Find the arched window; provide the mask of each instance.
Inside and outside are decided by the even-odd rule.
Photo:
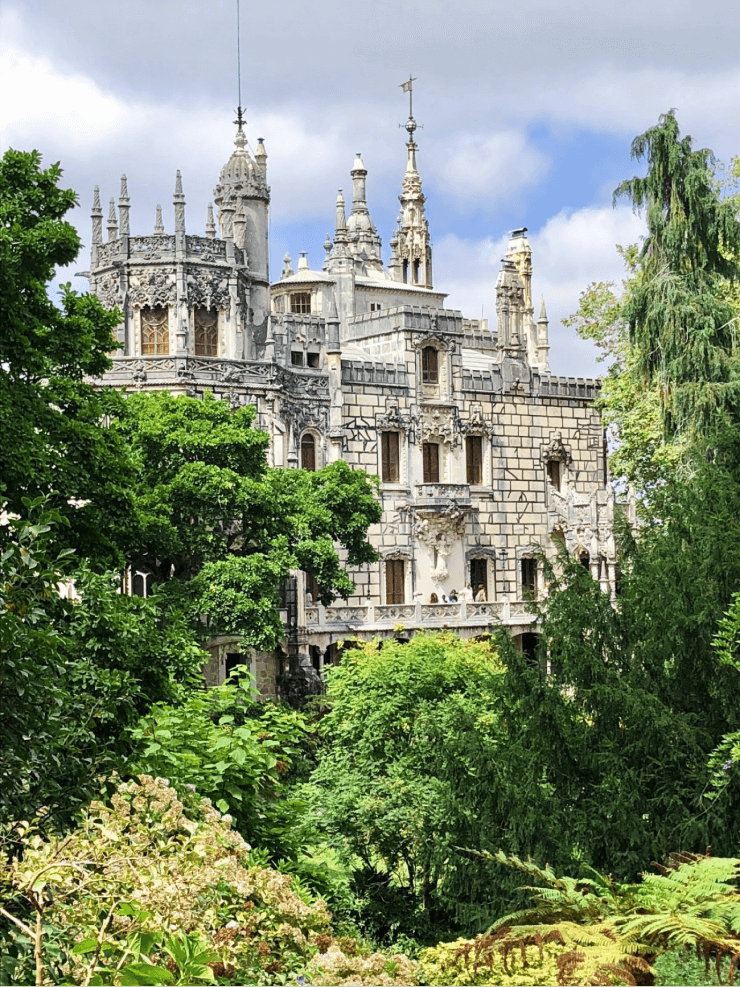
[[[432,383],[437,384],[439,380],[438,359],[438,352],[433,346],[427,346],[422,349],[422,379],[423,383]]]
[[[316,471],[316,448],[315,439],[313,435],[309,433],[305,433],[301,440],[301,453],[300,458],[301,464],[301,468],[312,471]]]
[[[197,356],[215,357],[218,353],[218,316],[215,310],[197,307],[194,312],[194,351]]]
[[[142,308],[140,313],[141,327],[141,349],[142,355],[167,355],[169,351],[169,332],[168,309],[160,306]]]
[[[586,569],[586,571],[590,572],[590,555],[588,551],[585,550],[580,553],[579,560],[580,564]]]

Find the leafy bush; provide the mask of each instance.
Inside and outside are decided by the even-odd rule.
[[[282,858],[296,858],[300,848],[298,823],[304,804],[282,780],[289,771],[293,755],[297,753],[308,728],[304,717],[296,711],[270,704],[255,704],[250,676],[242,675],[221,686],[192,693],[181,706],[156,705],[132,733],[140,747],[134,759],[133,773],[144,773],[168,778],[181,794],[188,785],[213,802],[220,811],[230,813],[239,832],[255,846],[266,850],[273,863]]]
[[[479,985],[496,985],[500,987],[534,987],[538,985],[555,985],[561,983],[557,959],[563,952],[562,946],[555,942],[530,941],[523,944],[503,943],[497,936],[483,936],[472,940],[460,939],[451,943],[443,943],[422,953],[420,957],[421,967],[426,984],[447,987],[471,987]]]

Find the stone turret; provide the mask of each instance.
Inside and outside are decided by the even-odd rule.
[[[94,199],[91,211],[92,231],[92,239],[91,237],[92,246],[95,247],[103,242],[103,234],[102,230],[103,216],[103,212],[100,201],[99,186],[94,186]]]
[[[366,199],[366,184],[367,170],[358,151],[351,173],[353,188],[353,202],[351,211],[347,221],[348,242],[350,251],[355,260],[358,272],[371,277],[375,274],[385,277],[381,255],[381,239],[371,219]]]
[[[214,201],[218,210],[218,222],[222,238],[233,239],[236,247],[245,252],[252,285],[251,302],[251,322],[260,326],[266,318],[269,308],[268,292],[269,286],[268,215],[270,191],[266,183],[267,153],[261,138],[254,158],[250,152],[245,132],[242,112],[239,108],[237,120],[237,133],[234,141],[235,149],[221,171],[218,184],[214,191]]]

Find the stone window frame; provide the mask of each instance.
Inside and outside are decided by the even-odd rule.
[[[517,547],[515,552],[516,568],[516,575],[517,601],[526,601],[523,579],[522,564],[523,560],[533,560],[536,564],[536,578],[535,583],[534,598],[538,600],[543,598],[545,589],[544,580],[544,570],[537,552],[533,546],[525,546],[521,547]]]
[[[469,484],[473,489],[478,490],[491,486],[491,444],[489,436],[482,430],[473,429],[464,435],[463,444],[465,464],[465,471],[466,483],[468,483],[467,476],[467,439],[474,437],[480,438],[481,442],[481,481],[477,484]]]
[[[314,471],[320,470],[324,464],[324,450],[322,437],[316,428],[310,426],[301,430],[297,443],[299,467],[303,469],[302,462],[302,447],[304,439],[310,435],[314,440],[314,458],[315,464]]]
[[[172,307],[169,305],[157,305],[151,306],[147,304],[141,306],[137,306],[134,311],[135,333],[137,356],[156,357],[162,357],[171,355],[174,351],[172,338],[173,330]],[[167,352],[154,354],[144,353],[142,311],[151,309],[163,309],[167,314]]]
[[[550,491],[554,491],[563,496],[569,485],[569,471],[572,460],[572,455],[569,447],[562,442],[562,435],[560,431],[554,431],[547,445],[542,448],[541,455],[544,473],[546,490],[549,496]],[[550,463],[559,462],[559,484],[555,486],[550,476]]]
[[[433,399],[446,400],[451,392],[452,369],[451,364],[451,347],[445,339],[434,333],[421,335],[412,341],[416,352],[416,374],[417,392],[425,399]],[[438,383],[424,383],[423,378],[422,352],[428,348],[436,349],[438,356]]]
[[[377,448],[378,454],[378,475],[380,479],[382,489],[386,488],[396,491],[400,488],[406,487],[408,483],[407,468],[407,434],[401,427],[379,427]],[[383,479],[383,442],[382,435],[392,433],[398,435],[398,479],[394,481]]]
[[[413,556],[410,550],[402,548],[395,548],[381,554],[381,558],[379,562],[379,598],[382,605],[409,605],[413,598],[412,593],[412,576]],[[393,604],[386,604],[387,595],[386,564],[393,561],[404,561],[404,577],[403,582],[404,598],[403,603]]]
[[[472,585],[472,580],[469,579],[470,567],[470,562],[474,560],[486,560],[486,566],[487,586],[486,584],[487,602],[495,601],[498,598],[496,576],[497,576],[496,553],[496,548],[486,548],[478,546],[467,551],[465,555],[465,571],[466,573],[465,582],[471,581],[471,585],[475,597],[476,587]]]

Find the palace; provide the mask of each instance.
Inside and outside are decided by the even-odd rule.
[[[341,191],[337,199],[334,237],[326,239],[322,269],[312,270],[303,254],[294,269],[287,254],[279,280],[269,283],[267,153],[262,139],[250,150],[240,110],[234,150],[221,172],[202,236],[187,233],[180,171],[174,189],[174,233],[166,233],[159,206],[153,234],[130,235],[128,191],[124,175],[117,209],[112,199],[103,243],[103,214],[96,186],[92,215],[91,289],[107,307],[118,306],[124,314],[112,368],[102,384],[200,396],[206,389],[235,406],[250,403],[257,409],[257,424],[270,434],[270,465],[314,470],[339,458],[380,478],[383,518],[368,535],[382,558],[375,566],[352,573],[357,594],[328,608],[318,605],[312,579],[297,571],[290,580],[283,600],[287,651],[306,668],[335,660],[338,641],[448,626],[465,637],[481,634],[493,623],[503,622],[526,651],[534,647],[536,627],[529,600],[545,590],[536,550],[554,554],[559,539],[584,562],[607,594],[615,591],[614,494],[608,476],[604,430],[591,402],[598,392],[597,381],[550,374],[548,324],[543,300],[535,320],[532,292],[532,253],[524,228],[513,232],[495,284],[496,327],[444,307],[445,294],[434,287],[432,246],[417,158],[416,122],[410,114],[397,229],[390,235],[388,263],[367,203],[365,166],[359,154],[352,165],[352,202],[348,214]],[[239,656],[235,642],[218,638],[212,644],[208,680],[220,681]],[[280,657],[251,654],[252,668],[262,693],[274,692]],[[135,573],[132,582],[145,594],[147,573]]]

